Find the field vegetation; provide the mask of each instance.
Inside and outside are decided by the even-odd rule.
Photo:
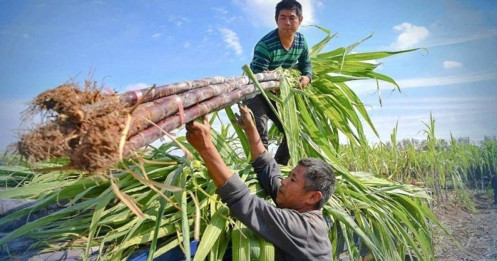
[[[493,139],[477,145],[453,139],[446,141],[435,138],[435,118],[426,124],[426,141],[397,141],[395,129],[390,142],[369,146],[363,128],[375,129],[360,99],[347,85],[348,80],[373,79],[398,85],[390,77],[375,72],[376,65],[370,60],[380,60],[403,52],[351,53],[363,40],[349,46],[324,52],[324,48],[333,37],[326,29],[320,28],[328,35],[311,50],[314,72],[313,85],[303,91],[293,88],[297,76],[293,70],[280,70],[279,97],[268,91],[264,96],[274,99],[288,140],[291,157],[290,166],[281,168],[285,175],[301,157],[318,157],[332,165],[338,175],[335,193],[322,210],[329,223],[329,234],[336,258],[344,249],[353,261],[366,251],[378,260],[434,259],[432,227],[440,224],[430,208],[435,201],[447,200],[445,192],[453,188],[458,191],[458,199],[462,204],[472,205],[466,193],[466,187],[485,186],[482,176],[497,165],[497,143]],[[104,169],[96,168],[91,172],[74,169],[74,159],[67,156],[49,157],[30,165],[18,155],[6,155],[0,168],[0,176],[3,187],[0,191],[0,198],[36,199],[32,205],[0,217],[0,227],[5,228],[0,236],[3,254],[13,257],[25,254],[31,250],[53,251],[70,248],[83,250],[83,259],[95,255],[102,260],[123,260],[131,257],[140,249],[146,251],[150,260],[176,248],[180,248],[188,260],[220,260],[227,254],[234,260],[270,260],[274,255],[273,247],[229,215],[229,210],[220,200],[199,156],[186,141],[185,137],[180,136],[157,147],[148,146],[132,153],[122,161]],[[228,120],[234,118],[234,112],[228,105],[223,111],[215,109],[210,117],[215,143],[227,165],[242,178],[252,191],[262,197],[266,197],[258,184],[249,162],[247,141],[240,129]],[[34,239],[30,249],[15,249],[15,242]],[[276,145],[281,136],[273,127],[271,132],[272,142]],[[340,133],[346,136],[348,145],[342,145]],[[118,148],[122,132],[117,134]],[[238,102],[238,98],[229,101]]]

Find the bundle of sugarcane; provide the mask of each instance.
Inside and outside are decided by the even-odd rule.
[[[79,169],[93,172],[106,169],[118,162],[126,155],[153,142],[169,132],[198,117],[219,110],[256,94],[262,89],[271,89],[279,87],[279,71],[255,74],[250,78],[246,76],[225,78],[215,77],[177,83],[126,92],[122,94],[104,94],[95,82],[86,81],[84,89],[78,88],[77,84],[66,84],[42,93],[35,98],[28,111],[32,113],[44,112],[46,123],[21,136],[18,146],[19,153],[25,156],[31,161],[47,160],[53,157],[68,157],[70,161],[69,168]]]

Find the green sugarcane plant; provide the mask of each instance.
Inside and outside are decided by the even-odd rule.
[[[340,157],[348,169],[357,171],[362,170],[381,174],[398,182],[416,184],[433,191],[433,197],[441,197],[440,201],[448,198],[448,190],[455,190],[453,202],[471,210],[475,210],[466,188],[482,188],[483,177],[480,173],[488,173],[492,171],[492,163],[497,158],[497,154],[494,150],[496,142],[490,139],[484,141],[479,145],[469,143],[464,139],[451,138],[449,142],[437,139],[433,130],[435,122],[432,116],[425,132],[428,138],[424,141],[404,140],[395,144],[396,128],[392,131],[390,144],[381,143],[360,147],[350,144],[341,147]],[[440,190],[435,190],[435,179],[439,180]],[[440,176],[433,175],[434,171],[441,173]]]

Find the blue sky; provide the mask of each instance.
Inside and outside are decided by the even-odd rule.
[[[0,123],[0,151],[17,139],[16,132],[20,127],[20,113],[37,94],[73,79],[81,83],[90,75],[93,80],[119,92],[159,84],[163,84],[214,76],[237,76],[241,74],[241,66],[250,62],[254,45],[262,36],[275,27],[274,16],[275,1],[263,0],[187,1],[92,1],[58,0],[33,1],[0,0]],[[301,1],[304,7],[304,23],[323,26],[338,34],[328,45],[327,50],[349,45],[373,33],[373,37],[354,50],[360,52],[424,47],[429,50],[404,54],[382,60],[378,72],[391,76],[399,83],[403,93],[391,92],[392,85],[380,84],[383,107],[379,107],[375,82],[356,82],[349,84],[369,106],[372,119],[379,132],[381,140],[388,141],[390,133],[398,121],[398,138],[423,138],[424,122],[428,122],[431,111],[436,121],[436,134],[440,139],[455,136],[481,140],[484,135],[497,135],[497,0],[411,0],[401,1],[385,0],[355,1],[335,0]],[[311,47],[325,36],[316,28],[302,26],[301,30]],[[370,134],[371,141],[379,140]]]

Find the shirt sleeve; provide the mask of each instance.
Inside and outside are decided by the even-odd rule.
[[[259,41],[256,45],[254,49],[254,53],[252,61],[250,64],[250,67],[254,74],[255,73],[260,73],[269,69],[270,61],[271,60],[270,55],[268,49],[266,45],[263,41]]]
[[[276,198],[277,192],[281,184],[282,177],[281,172],[278,165],[274,159],[266,150],[265,152],[255,159],[252,163],[253,168],[257,175],[257,178],[261,186],[268,195],[276,202]]]
[[[255,195],[250,193],[250,191],[237,174],[233,174],[225,184],[217,189],[217,192],[220,196],[222,201],[226,203],[231,212],[231,215],[235,217],[248,227],[265,239],[271,242],[286,253],[293,253],[298,248],[302,248],[302,246],[307,246],[308,230],[309,222],[303,215],[299,215],[295,210],[277,208],[264,199],[260,198]]]
[[[301,56],[299,57],[298,62],[300,72],[304,75],[308,76],[311,81],[312,81],[312,64],[310,58],[308,46],[305,39],[304,39],[302,35],[303,47],[303,51]]]

